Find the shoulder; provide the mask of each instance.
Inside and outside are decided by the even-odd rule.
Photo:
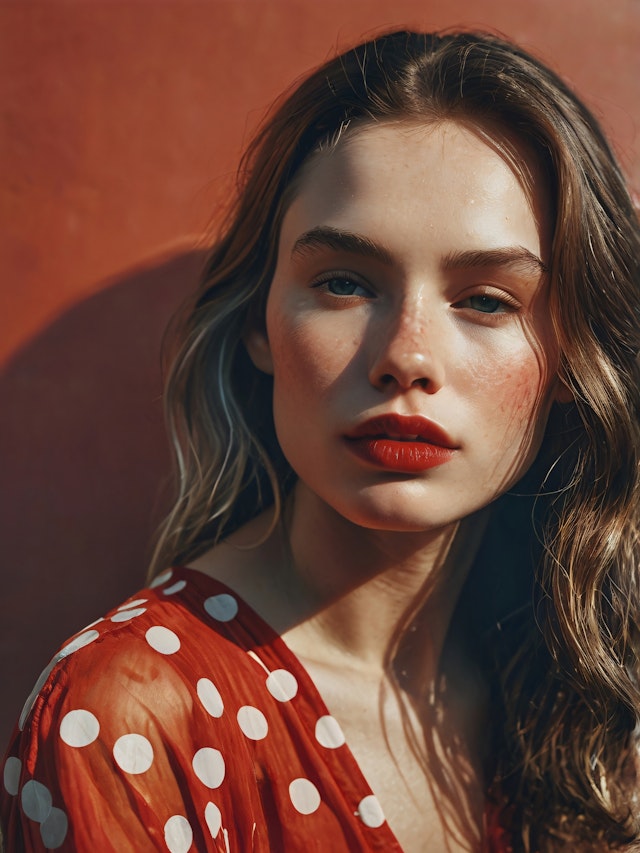
[[[96,845],[100,850],[157,849],[152,842],[155,833],[162,837],[168,820],[182,825],[185,801],[194,801],[203,815],[208,807],[207,795],[225,778],[225,762],[218,747],[224,745],[244,767],[242,733],[235,720],[241,684],[243,697],[264,688],[264,669],[251,657],[251,647],[270,640],[266,626],[254,619],[244,603],[218,582],[184,569],[161,575],[150,588],[142,590],[70,639],[57,653],[38,680],[25,706],[4,766],[3,823],[24,836],[25,849],[55,848],[58,840],[73,845],[67,849],[90,849],[98,831],[107,833]],[[148,812],[151,801],[158,803],[157,814]]]
[[[251,645],[251,615],[241,600],[222,585],[195,572],[175,569],[163,573],[147,588],[140,591],[71,638],[54,656],[39,678],[22,711],[19,727],[42,724],[45,711],[57,715],[76,706],[107,709],[112,714],[121,703],[130,716],[136,709],[146,711],[163,707],[173,717],[192,705],[200,678],[214,673],[224,681],[240,667],[247,666],[246,644]],[[242,607],[244,632],[237,617]]]

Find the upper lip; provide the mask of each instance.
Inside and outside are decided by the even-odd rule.
[[[407,440],[416,437],[431,444],[453,449],[457,446],[452,438],[448,435],[444,429],[434,422],[420,415],[412,415],[408,416],[391,413],[372,417],[357,426],[347,434],[347,438],[375,437],[386,438],[396,438]]]

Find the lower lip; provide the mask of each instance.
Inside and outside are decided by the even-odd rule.
[[[448,448],[424,442],[404,441],[383,438],[369,437],[348,439],[348,445],[356,455],[368,462],[385,469],[407,473],[421,472],[441,465],[449,461],[455,452],[453,448]]]

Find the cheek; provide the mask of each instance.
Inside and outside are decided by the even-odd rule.
[[[357,341],[338,333],[333,323],[320,324],[299,319],[295,322],[290,322],[285,318],[274,318],[269,328],[274,376],[274,389],[279,397],[287,397],[287,402],[294,406],[293,395],[315,398],[330,389],[344,372],[353,358],[357,345]]]
[[[499,365],[494,369],[483,369],[482,363],[473,369],[473,383],[478,407],[482,407],[485,418],[479,418],[492,433],[491,437],[494,442],[504,437],[503,446],[534,439],[540,422],[545,421],[549,406],[546,370],[531,350],[518,356],[512,354],[499,360]]]

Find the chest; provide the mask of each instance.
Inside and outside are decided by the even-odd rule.
[[[331,714],[339,721],[349,747],[362,773],[381,805],[389,825],[405,853],[455,853],[477,849],[483,806],[482,788],[477,773],[460,742],[453,736],[448,744],[438,737],[432,740],[428,726],[397,690],[375,678],[358,677],[353,672],[341,677],[308,663],[307,668]],[[449,777],[456,780],[447,797],[442,795],[443,781]],[[462,826],[464,834],[471,840],[466,843],[456,840],[455,826]]]

